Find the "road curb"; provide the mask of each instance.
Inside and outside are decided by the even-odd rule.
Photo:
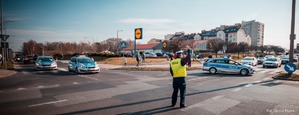
[[[0,69],[0,74],[1,72],[0,77],[1,78],[3,78],[11,76],[17,73],[17,72],[12,70]]]

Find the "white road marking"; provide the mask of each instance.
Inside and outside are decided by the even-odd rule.
[[[189,79],[186,81],[191,81],[198,80],[206,78],[209,78],[207,77],[199,77],[195,78]]]
[[[45,88],[50,88],[59,87],[61,85],[58,84],[53,85],[43,86],[41,85],[36,88],[40,89]]]
[[[19,88],[16,90],[26,90],[26,88]]]
[[[272,79],[270,78],[264,78],[263,81]]]
[[[59,68],[58,66],[57,70],[65,71],[69,71],[68,70],[64,68]]]
[[[254,83],[259,83],[263,81],[259,80],[257,81],[252,82]]]
[[[77,82],[73,82],[73,84],[80,84]]]
[[[39,86],[36,88],[44,88],[46,86]]]
[[[29,72],[23,71],[20,73],[25,74],[29,74]]]
[[[65,99],[63,100],[61,100],[48,102],[38,104],[30,105],[27,107],[32,107],[39,106],[52,104],[65,102],[69,100]]]
[[[99,80],[97,78],[85,76],[86,75],[77,75],[80,77],[89,79],[94,80]]]
[[[250,87],[254,85],[251,83],[248,84],[243,87]]]
[[[218,95],[220,96],[216,96],[212,98],[212,99],[216,100],[221,98],[225,96],[222,95]]]
[[[243,88],[236,88],[238,89],[234,89],[233,92],[236,92],[241,90]]]

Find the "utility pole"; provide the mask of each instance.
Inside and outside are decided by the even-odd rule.
[[[291,28],[290,41],[290,45],[289,58],[289,62],[293,62],[294,48],[294,44],[295,36],[294,32],[295,28],[294,29],[295,25],[295,12],[296,0],[292,0],[292,8],[291,23]]]

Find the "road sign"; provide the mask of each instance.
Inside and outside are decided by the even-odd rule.
[[[164,41],[163,44],[163,48],[166,48],[167,46],[167,42]]]
[[[142,39],[142,28],[136,28],[135,31],[135,39]]]
[[[293,63],[290,62],[288,63],[284,66],[285,71],[286,71],[291,74],[295,71],[296,71],[296,65]]]
[[[3,33],[0,37],[1,37],[2,41],[6,41],[8,39],[9,35],[3,35]]]
[[[126,48],[127,47],[127,43],[125,41],[121,41],[123,42],[120,42],[120,47],[122,48]]]

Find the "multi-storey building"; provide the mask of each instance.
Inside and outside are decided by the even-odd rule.
[[[251,45],[256,46],[263,46],[264,38],[264,24],[260,22],[253,20],[251,21],[242,21],[241,27],[244,31],[245,29],[246,34],[248,34],[251,38]]]
[[[242,28],[241,30],[241,25],[239,24],[235,24],[237,25],[230,26],[226,26],[226,27],[222,29],[217,32],[217,38],[219,38],[225,41],[231,42],[233,43],[237,43],[244,42],[249,44],[247,45],[251,45],[251,39],[249,35],[248,36]]]

